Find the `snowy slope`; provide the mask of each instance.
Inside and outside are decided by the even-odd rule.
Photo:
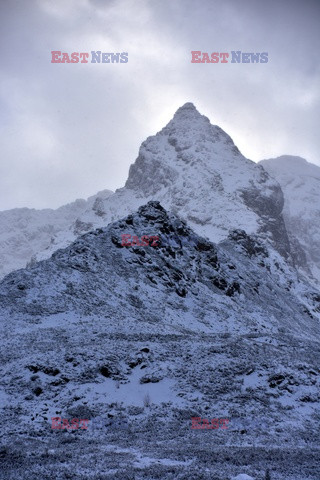
[[[285,199],[283,214],[285,221],[287,230],[291,238],[296,238],[306,254],[306,265],[303,264],[303,257],[299,260],[302,266],[309,267],[316,279],[320,282],[320,167],[310,163],[301,157],[291,156],[282,156],[277,158],[265,160],[260,162],[267,171],[280,183]]]
[[[40,212],[23,209],[0,212],[0,243],[2,268],[0,275],[25,265],[35,253],[37,259],[48,258],[57,248],[65,246],[75,238],[75,234],[90,230],[92,227],[103,226],[135,210],[140,206],[150,200],[159,200],[164,207],[180,215],[198,233],[207,237],[216,242],[226,238],[230,229],[240,228],[250,234],[259,233],[261,237],[269,239],[284,256],[288,256],[289,244],[281,213],[283,204],[282,192],[278,183],[270,178],[262,167],[247,159],[240,153],[229,136],[217,126],[211,125],[208,119],[199,113],[191,103],[186,103],[183,107],[179,108],[171,121],[156,135],[148,138],[141,146],[138,157],[130,169],[128,179],[124,187],[116,191],[112,196],[106,195],[99,200],[96,211],[90,207],[84,208],[76,203],[75,208],[64,207],[55,212],[46,210]],[[75,230],[75,219],[80,227]],[[69,219],[65,214],[67,208]]]
[[[99,221],[102,214],[101,207],[102,201],[112,195],[112,191],[104,190],[91,197],[86,202],[83,198],[55,210],[51,209],[35,210],[37,209],[19,208],[0,212],[0,278],[13,270],[25,267],[28,262],[48,258],[54,250],[68,245],[80,234],[93,228]],[[91,220],[85,224],[80,218],[86,211]]]
[[[151,202],[121,220],[83,235],[68,247],[55,252],[51,258],[10,274],[0,283],[0,315],[3,340],[1,349],[2,373],[1,402],[3,406],[2,417],[0,460],[8,478],[74,478],[74,464],[79,478],[130,479],[228,479],[244,473],[260,480],[268,467],[277,473],[273,480],[318,480],[316,471],[318,435],[315,425],[319,416],[319,336],[320,296],[307,284],[302,282],[281,256],[257,237],[238,229],[217,245],[197,235],[175,215],[166,211],[158,202]],[[52,431],[50,418],[56,416],[67,418],[89,418],[88,431]],[[191,431],[191,417],[230,419],[228,430]],[[122,233],[134,235],[159,235],[159,246],[122,247]],[[120,418],[124,428],[113,428],[109,422]]]

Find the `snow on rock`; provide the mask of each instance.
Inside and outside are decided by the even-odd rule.
[[[264,160],[260,162],[267,171],[273,177],[280,183],[285,199],[283,214],[287,230],[289,234],[293,252],[297,265],[303,268],[306,273],[310,273],[309,268],[314,276],[320,283],[320,167],[310,163],[301,157],[285,155],[272,159]]]

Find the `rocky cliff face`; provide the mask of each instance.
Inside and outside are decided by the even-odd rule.
[[[292,247],[292,252],[296,263],[305,273],[310,274],[320,283],[320,173],[320,167],[314,165],[299,157],[291,156],[282,156],[277,158],[266,160],[260,162],[270,175],[278,181],[283,191],[285,201],[284,203],[283,214]]]

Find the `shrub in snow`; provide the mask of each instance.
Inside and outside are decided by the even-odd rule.
[[[148,393],[144,396],[143,403],[145,407],[149,407],[151,404],[151,399],[149,393]]]

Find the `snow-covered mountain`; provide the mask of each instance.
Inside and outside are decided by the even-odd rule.
[[[320,167],[310,163],[301,157],[293,156],[281,156],[281,157],[265,160],[260,162],[267,171],[273,177],[280,183],[285,199],[283,214],[287,231],[289,235],[293,253],[296,249],[299,263],[304,269],[310,269],[314,277],[320,282]]]
[[[237,228],[217,245],[195,234],[183,220],[153,200],[121,220],[83,235],[66,248],[55,252],[51,258],[11,273],[0,284],[0,315],[3,342],[0,353],[3,370],[0,394],[2,409],[0,462],[8,478],[73,478],[75,465],[80,478],[130,479],[229,479],[241,473],[261,480],[269,467],[274,473],[273,480],[317,480],[318,431],[314,426],[319,418],[319,338],[320,297],[267,241]],[[51,430],[51,417],[89,419],[88,430]],[[191,417],[229,419],[227,429],[191,430]],[[122,246],[123,233],[142,239],[143,235],[159,236],[158,246]],[[122,420],[122,429],[111,426],[111,419]]]
[[[211,125],[209,119],[198,112],[192,103],[188,103],[179,109],[167,126],[156,135],[147,139],[142,145],[136,162],[131,166],[125,188],[133,192],[136,197],[154,198],[158,200],[168,209],[177,213],[183,218],[200,234],[205,235],[214,241],[219,241],[226,237],[230,229],[237,228],[244,229],[248,233],[260,233],[271,239],[282,254],[286,255],[290,249],[281,213],[283,205],[283,195],[278,183],[271,179],[263,168],[243,156],[228,135],[217,126]]]
[[[85,200],[79,199],[74,202],[61,207],[55,210],[51,209],[40,209],[18,208],[0,212],[0,279],[13,270],[25,267],[27,263],[49,257],[57,249],[68,245],[80,234],[93,228],[103,213],[100,208],[104,200],[114,193],[106,189]],[[86,214],[91,220],[85,223],[79,219]]]
[[[279,184],[270,178],[263,167],[245,158],[239,151],[229,136],[217,126],[211,125],[207,117],[201,115],[191,103],[187,103],[176,112],[167,126],[154,136],[148,138],[141,146],[138,157],[130,169],[126,185],[109,197],[109,192],[94,202],[95,207],[82,208],[84,204],[61,208],[56,211],[38,211],[23,209],[0,212],[0,241],[2,274],[23,266],[35,255],[37,260],[49,257],[57,248],[65,246],[76,238],[77,234],[99,226],[104,226],[136,210],[140,206],[150,200],[158,200],[167,209],[178,214],[199,234],[217,242],[227,237],[230,229],[243,229],[249,234],[259,234],[261,238],[267,238],[283,256],[287,257],[290,249],[287,234],[282,217],[283,197]],[[65,217],[66,208],[70,218]]]

